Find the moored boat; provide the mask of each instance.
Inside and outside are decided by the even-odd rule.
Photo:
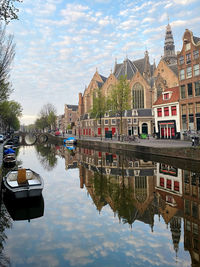
[[[67,137],[69,138],[64,139],[64,144],[69,145],[70,145],[74,144],[74,146],[77,142],[76,138],[72,137]]]
[[[9,172],[8,173],[4,178],[3,176],[3,184],[7,192],[12,194],[16,199],[31,197],[37,197],[41,195],[42,193],[43,188],[44,184],[42,177],[38,174],[30,169],[19,169],[17,170],[13,170]]]
[[[5,155],[3,159],[3,165],[6,167],[14,167],[16,163],[16,159],[14,154],[7,154],[9,155]]]

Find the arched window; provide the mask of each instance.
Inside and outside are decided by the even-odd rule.
[[[135,83],[137,84],[134,84],[132,91],[133,99],[133,108],[144,108],[144,90],[143,86],[139,83]]]

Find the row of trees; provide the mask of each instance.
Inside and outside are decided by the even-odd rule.
[[[113,114],[117,114],[120,118],[120,135],[122,135],[123,126],[122,123],[123,115],[124,111],[130,109],[130,103],[129,105],[130,95],[130,90],[128,81],[126,76],[121,76],[118,82],[114,85],[113,86],[110,95],[106,98],[102,93],[102,92],[101,88],[96,89],[94,93],[93,102],[93,106],[90,112],[91,119],[92,118],[94,118],[99,119],[100,123],[100,128],[101,126],[101,120],[104,116],[105,112],[112,112]]]

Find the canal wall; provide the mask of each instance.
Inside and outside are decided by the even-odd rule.
[[[78,146],[79,146],[87,147],[93,149],[98,149],[122,151],[133,152],[142,154],[146,154],[160,156],[164,157],[177,158],[188,160],[199,161],[200,159],[200,148],[198,147],[157,147],[145,146],[134,144],[118,142],[111,142],[107,141],[103,142],[102,141],[84,140],[78,140]]]
[[[100,141],[102,140],[86,139],[77,139],[77,145],[82,147],[86,147],[92,149],[110,151],[114,150],[120,152],[134,153],[138,153],[146,155],[154,155],[158,157],[168,157],[178,159],[182,159],[196,162],[200,161],[200,147],[193,147],[186,145],[188,146],[182,147],[184,146],[179,146],[179,141],[176,141],[176,144],[174,146],[170,147],[170,143],[166,144],[166,148],[163,144],[162,147],[161,147],[154,142],[152,146],[151,147],[151,142],[150,140],[148,145],[144,146],[140,143],[141,144],[133,143],[126,143],[115,141],[106,140]],[[48,138],[50,142],[57,144],[63,144],[63,140],[67,138],[53,136],[48,134]]]

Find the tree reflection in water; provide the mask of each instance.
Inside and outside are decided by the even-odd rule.
[[[37,155],[38,158],[44,168],[45,169],[49,171],[51,170],[57,165],[56,150],[55,146],[50,145],[52,144],[47,144],[41,145],[41,144],[39,145],[35,145],[36,150],[38,154]]]

